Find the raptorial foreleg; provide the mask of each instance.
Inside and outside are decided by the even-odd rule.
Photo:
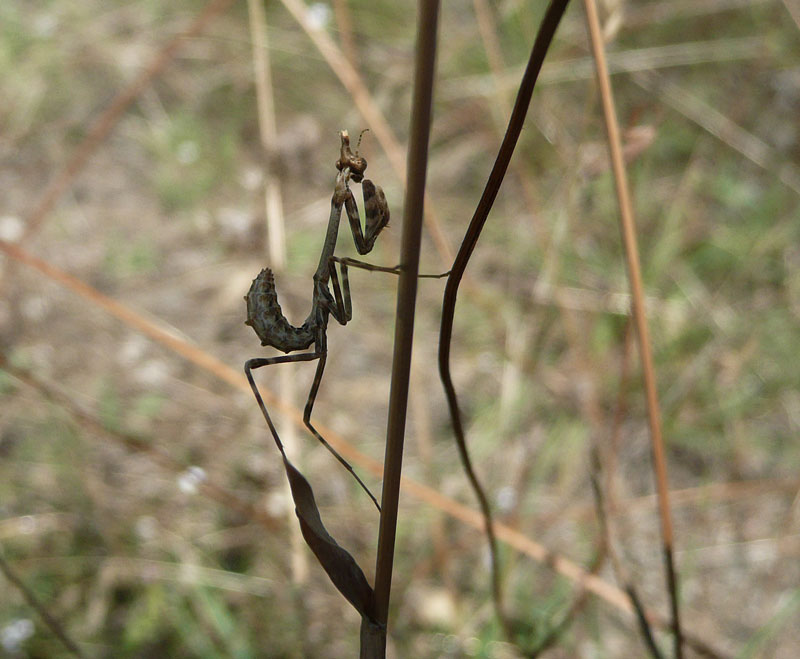
[[[369,253],[373,248],[376,240],[381,231],[388,225],[390,217],[389,207],[381,187],[375,185],[371,180],[363,179],[362,188],[364,202],[365,222],[365,227],[362,231],[358,207],[352,191],[348,190],[349,193],[345,200],[345,207],[354,241],[358,253],[363,255]]]

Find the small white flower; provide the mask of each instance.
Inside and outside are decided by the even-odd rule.
[[[317,2],[308,7],[307,18],[310,25],[313,29],[322,30],[330,23],[331,17],[331,9],[326,3]]]
[[[37,521],[33,516],[27,515],[20,518],[18,522],[18,529],[21,534],[30,534],[34,533],[37,529]]]
[[[162,361],[158,359],[151,359],[140,365],[134,372],[137,381],[143,384],[154,386],[163,384],[169,376],[169,370],[166,364]]]
[[[0,238],[10,242],[16,242],[22,236],[24,229],[24,223],[19,217],[8,215],[0,217]]]
[[[35,628],[33,621],[26,618],[21,618],[12,621],[0,630],[0,645],[6,652],[17,654],[21,649],[21,645],[34,634]]]
[[[198,486],[207,480],[207,473],[202,467],[196,466],[192,466],[178,476],[178,487],[181,492],[185,494],[196,494],[198,490]]]
[[[506,513],[511,510],[516,500],[516,494],[514,488],[509,485],[500,488],[497,492],[496,497],[496,504],[499,511]]]
[[[262,170],[256,167],[248,167],[240,174],[240,182],[243,187],[248,190],[256,190],[262,183],[264,178]]]
[[[153,516],[145,515],[140,517],[136,520],[135,527],[136,533],[142,540],[147,541],[154,539],[158,530],[158,524],[156,519]]]

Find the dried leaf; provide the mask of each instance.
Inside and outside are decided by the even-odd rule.
[[[300,522],[303,537],[336,587],[364,618],[374,623],[373,602],[373,591],[360,567],[352,556],[336,542],[323,525],[311,486],[305,478],[288,460],[284,454],[283,459],[295,506],[295,511]]]

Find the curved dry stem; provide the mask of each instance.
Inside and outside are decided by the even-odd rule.
[[[484,529],[488,539],[491,561],[492,594],[496,613],[508,637],[513,637],[512,625],[504,611],[496,534],[490,506],[484,491],[475,474],[468,451],[456,393],[450,371],[450,351],[456,299],[460,283],[503,180],[521,132],[536,82],[549,46],[562,17],[566,10],[569,0],[552,0],[546,12],[533,45],[526,69],[522,79],[506,133],[482,195],[464,237],[448,278],[443,301],[439,348],[439,372],[448,403],[459,455],[464,469],[482,511]]]

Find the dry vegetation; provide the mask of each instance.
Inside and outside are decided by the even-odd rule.
[[[163,72],[143,88],[42,221],[20,244],[28,254],[87,283],[171,338],[164,341],[17,258],[1,256],[0,348],[10,367],[0,377],[0,552],[90,657],[351,657],[358,642],[358,617],[334,590],[297,537],[279,458],[240,372],[244,359],[264,353],[244,319],[243,293],[269,257],[264,197],[270,182],[282,190],[287,266],[275,269],[284,312],[297,323],[305,316],[329,205],[340,128],[372,127],[362,145],[371,178],[384,187],[395,218],[369,260],[391,266],[397,262],[403,190],[391,146],[282,2],[265,8],[278,138],[262,149],[247,4],[241,2],[214,16],[166,60]],[[670,469],[682,607],[687,629],[728,656],[794,658],[800,648],[800,331],[800,12],[796,0],[716,0],[620,2],[605,11],[608,48],[635,202]],[[627,328],[628,289],[617,226],[617,211],[581,4],[572,5],[550,53],[519,147],[458,299],[452,364],[475,461],[501,522],[583,566],[590,565],[600,540],[590,485],[592,442],[605,446],[621,557],[650,608],[666,611],[640,368]],[[35,2],[4,0],[0,6],[0,239],[18,242],[49,184],[76,153],[94,120],[203,9],[199,2]],[[492,615],[484,538],[452,515],[451,499],[475,507],[457,458],[435,363],[442,281],[420,282],[405,474],[448,498],[438,507],[408,489],[401,502],[390,647],[397,657],[514,657]],[[444,5],[429,179],[431,215],[420,270],[445,271],[486,180],[541,11],[537,3],[474,1]],[[353,323],[329,331],[329,364],[314,414],[322,429],[376,461],[383,455],[396,281],[389,275],[355,271]],[[367,111],[381,113],[402,145],[408,124],[415,15],[403,3],[336,0],[314,6],[314,19],[354,62]],[[280,413],[281,429],[313,483],[328,526],[365,568],[374,564],[378,517],[370,502],[330,456]],[[542,635],[574,602],[575,583],[505,545],[506,577],[515,613]],[[636,627],[618,605],[590,596],[550,657],[627,657],[645,654]],[[57,657],[66,651],[16,590],[0,576],[0,640],[8,657]],[[302,407],[314,368],[296,365],[263,369],[258,381]],[[365,457],[350,453],[354,465],[376,491],[380,486]]]

